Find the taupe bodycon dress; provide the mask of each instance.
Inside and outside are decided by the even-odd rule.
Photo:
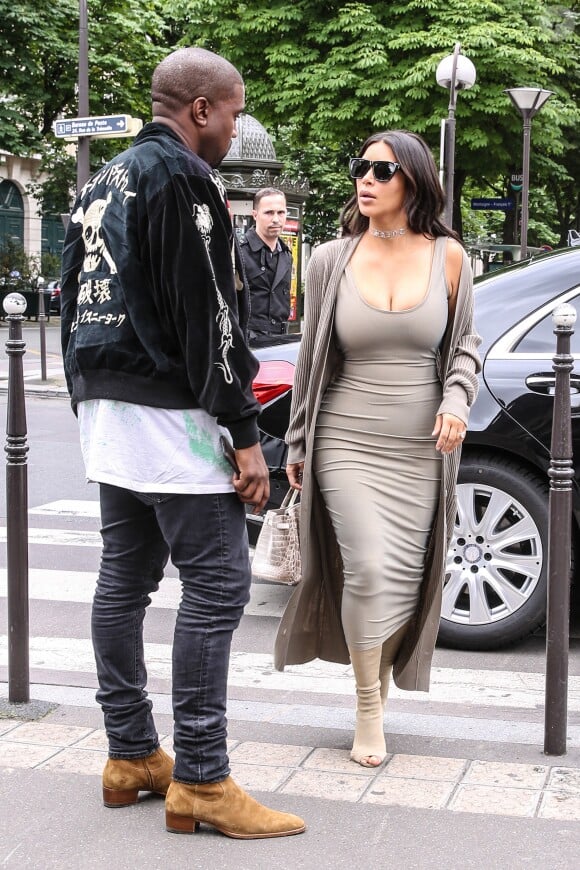
[[[405,311],[387,311],[373,307],[364,300],[347,265],[337,296],[334,333],[345,360],[342,369],[325,393],[316,426],[314,448],[314,471],[333,524],[344,566],[342,621],[348,647],[367,650],[384,642],[410,619],[417,604],[426,550],[439,496],[442,457],[435,449],[436,438],[431,435],[443,393],[436,366],[437,353],[447,323],[448,307],[445,273],[446,237],[435,241],[429,285],[422,302]]]

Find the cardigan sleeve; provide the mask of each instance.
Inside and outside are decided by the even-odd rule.
[[[287,460],[290,464],[303,461],[306,454],[306,435],[307,431],[306,408],[309,384],[325,282],[324,260],[320,248],[314,250],[307,269],[305,284],[305,323],[295,371],[289,425],[285,440],[289,447]]]
[[[481,362],[477,349],[481,342],[481,338],[474,329],[473,318],[474,301],[473,292],[473,277],[468,257],[464,251],[456,314],[456,322],[453,329],[452,343],[443,383],[443,395],[437,414],[449,413],[459,418],[467,425],[469,416],[469,411],[477,396],[479,385],[477,374],[481,371]]]

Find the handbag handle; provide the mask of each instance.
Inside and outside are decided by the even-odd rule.
[[[285,495],[283,500],[280,506],[282,510],[283,509],[291,507],[294,505],[300,493],[300,491],[291,487],[290,487]]]

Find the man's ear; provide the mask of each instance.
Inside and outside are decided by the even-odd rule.
[[[191,113],[192,119],[196,125],[203,127],[207,126],[209,113],[211,109],[209,101],[204,97],[200,96],[191,103]]]

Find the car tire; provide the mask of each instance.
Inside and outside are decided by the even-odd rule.
[[[462,458],[458,480],[458,515],[448,556],[444,583],[442,614],[438,640],[441,645],[468,650],[491,650],[512,644],[540,628],[546,620],[549,502],[548,497],[548,482],[523,465],[502,456],[467,455]]]

